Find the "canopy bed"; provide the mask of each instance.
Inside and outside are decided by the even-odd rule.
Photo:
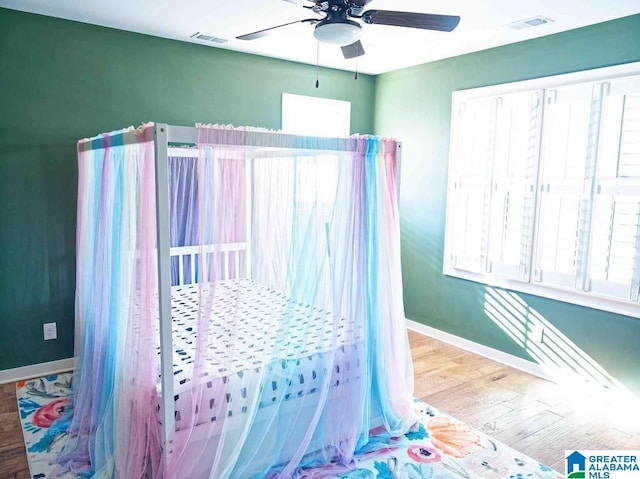
[[[78,142],[79,167],[77,248],[76,345],[78,358],[67,443],[58,459],[58,469],[95,477],[238,478],[261,477],[294,477],[301,466],[337,461],[348,464],[356,450],[368,442],[372,427],[390,434],[405,434],[417,421],[412,404],[412,371],[402,303],[397,198],[401,145],[394,140],[370,136],[343,138],[304,137],[257,129],[204,125],[193,127],[146,124]]]

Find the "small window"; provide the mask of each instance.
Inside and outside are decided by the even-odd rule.
[[[454,93],[444,267],[445,274],[518,291],[639,317],[640,269],[640,64],[635,64]]]
[[[350,133],[350,102],[284,93],[282,101],[282,131],[309,136],[342,137],[347,137]]]
[[[282,104],[282,131],[308,136],[339,137],[348,137],[350,133],[350,102],[284,93]],[[310,205],[318,204],[327,207],[332,204],[335,199],[338,178],[338,165],[336,156],[329,154],[310,157],[297,157],[295,162],[296,174],[298,185],[296,196],[297,202]],[[330,207],[325,213],[330,213]]]

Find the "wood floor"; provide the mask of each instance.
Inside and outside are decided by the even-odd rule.
[[[498,440],[562,473],[564,469],[564,450],[587,449],[615,449],[640,450],[640,415],[636,409],[630,411],[627,403],[613,402],[610,395],[587,393],[579,388],[569,389],[416,333],[409,333],[415,373],[415,396]]]
[[[23,439],[17,407],[15,388],[15,384],[0,385],[0,479],[29,479],[30,477],[27,464]]]
[[[619,405],[613,405],[577,390],[570,390],[430,338],[414,333],[409,333],[415,371],[415,395],[435,407],[446,412],[525,454],[563,472],[564,451],[570,449],[640,449],[640,415],[636,410],[628,411]],[[0,479],[29,479],[15,395],[15,384],[0,385]]]

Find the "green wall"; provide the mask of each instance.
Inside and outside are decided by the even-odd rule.
[[[501,293],[476,283],[447,277],[442,274],[448,158],[452,91],[509,82],[630,62],[640,61],[640,14],[563,33],[409,68],[376,77],[376,93],[375,132],[395,136],[403,141],[401,204],[401,220],[404,290],[407,317],[436,328],[526,359],[558,353],[560,361],[594,375],[604,374],[616,379],[635,392],[640,392],[640,320],[522,294],[512,294],[527,310],[526,314],[540,316],[548,322],[549,342],[539,350],[526,339],[522,346],[510,338],[502,327],[485,312],[486,302],[494,303]],[[523,321],[503,299],[498,299],[504,309],[501,321]],[[588,356],[575,363],[580,351]]]
[[[78,139],[150,120],[189,126],[199,121],[279,128],[281,123],[281,96],[283,92],[311,95],[350,101],[352,105],[352,132],[368,133],[373,127],[374,79],[362,74],[356,82],[351,73],[322,69],[320,90],[315,89],[315,68],[311,66],[141,35],[4,9],[0,9],[0,370],[69,357],[73,355],[75,222],[77,178],[75,144]],[[58,340],[44,342],[42,335],[42,323],[58,322]]]
[[[499,294],[478,284],[442,276],[442,265],[451,93],[457,90],[640,60],[640,15],[547,37],[418,66],[373,78],[362,74],[356,83],[350,73],[322,69],[320,90],[314,89],[315,67],[0,9],[0,370],[72,356],[73,322],[76,174],[75,142],[80,138],[150,120],[186,125],[201,121],[279,128],[281,92],[290,92],[352,101],[352,132],[375,132],[399,137],[404,143],[401,203],[405,305],[408,318],[530,360],[530,345],[519,346],[485,312],[485,303]],[[588,355],[594,365],[636,391],[640,391],[640,320],[633,319],[517,293],[528,309],[549,322],[550,338],[562,344],[567,356]],[[46,342],[42,340],[42,323],[56,320],[60,339]]]

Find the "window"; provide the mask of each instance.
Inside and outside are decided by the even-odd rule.
[[[350,135],[350,102],[291,94],[284,93],[282,100],[282,130],[301,135],[313,136],[346,137]]]
[[[284,93],[282,101],[282,130],[300,135],[336,137],[348,137],[350,133],[350,102]],[[298,188],[296,188],[297,196],[297,201],[310,204],[318,203],[328,205],[333,203],[338,180],[338,172],[337,157],[333,155],[320,155],[311,157],[298,157],[295,166],[297,170]]]
[[[639,317],[640,271],[640,63],[454,93],[444,266],[444,274],[551,298]]]

